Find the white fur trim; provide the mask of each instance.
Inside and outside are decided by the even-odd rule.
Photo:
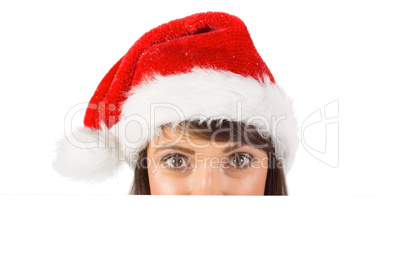
[[[131,163],[130,156],[143,150],[152,137],[160,136],[161,132],[160,126],[167,123],[175,125],[184,120],[197,120],[228,119],[245,122],[254,117],[256,121],[248,122],[256,127],[262,136],[270,135],[274,138],[277,156],[284,159],[286,175],[292,166],[299,143],[298,130],[298,125],[293,108],[292,101],[285,93],[281,87],[270,82],[269,78],[265,76],[266,83],[226,71],[195,68],[189,73],[165,76],[157,75],[153,76],[131,90],[127,99],[122,106],[122,111],[120,121],[110,129],[115,133],[118,133],[120,143],[125,146],[125,157],[127,162]],[[266,122],[256,119],[255,115],[265,118]],[[165,105],[156,109],[152,109],[151,105]],[[241,107],[241,117],[239,117],[238,105],[240,101]]]
[[[95,130],[85,127],[81,127],[70,133],[65,135],[65,137],[58,142],[57,146],[56,157],[53,163],[52,167],[63,176],[70,177],[74,180],[82,180],[88,182],[100,182],[109,178],[117,175],[120,164],[124,162],[119,160],[119,152],[120,146],[115,136],[102,123],[101,130]]]

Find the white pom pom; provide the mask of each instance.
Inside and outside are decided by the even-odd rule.
[[[53,163],[52,167],[63,176],[68,177],[74,180],[79,180],[89,182],[100,182],[116,176],[121,165],[125,163],[124,158],[120,152],[120,145],[117,138],[112,134],[104,124],[101,124],[102,130],[95,130],[85,127],[80,127],[60,140],[58,144],[56,153],[57,155]]]

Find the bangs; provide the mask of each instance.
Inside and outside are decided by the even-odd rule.
[[[162,132],[161,136],[165,138],[172,138],[167,132],[169,131],[176,134],[181,135],[187,132],[189,137],[206,141],[230,143],[229,142],[239,143],[243,145],[248,145],[265,151],[274,153],[274,148],[271,137],[264,138],[257,130],[254,126],[245,123],[240,121],[218,120],[211,120],[209,121],[183,121],[179,123],[173,124],[172,123],[166,124],[161,127]]]

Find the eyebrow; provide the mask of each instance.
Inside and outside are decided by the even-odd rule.
[[[195,154],[195,151],[194,151],[190,149],[186,148],[176,145],[165,145],[167,146],[162,146],[155,149],[154,152],[154,153],[158,153],[157,152],[170,149],[175,150],[181,151],[188,154]],[[227,153],[242,147],[242,144],[240,143],[235,143],[237,144],[228,147],[223,150],[224,153]]]
[[[184,152],[188,154],[195,154],[195,151],[194,151],[190,149],[186,148],[176,145],[166,145],[168,146],[163,146],[159,147],[154,150],[154,153],[156,153],[160,151],[171,149],[180,151]]]

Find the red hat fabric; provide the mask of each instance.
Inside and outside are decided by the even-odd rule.
[[[84,120],[84,127],[77,130],[59,143],[58,156],[53,166],[63,175],[72,177],[101,179],[114,175],[122,159],[127,161],[134,169],[132,154],[141,151],[153,137],[160,135],[160,127],[168,122],[176,124],[181,121],[191,119],[195,120],[228,119],[238,121],[244,121],[257,127],[261,135],[271,135],[276,143],[276,155],[284,159],[286,174],[292,165],[298,145],[297,124],[292,105],[292,101],[277,84],[269,69],[258,53],[244,23],[235,16],[220,12],[206,12],[171,21],[155,28],[144,34],[110,70],[99,84],[89,103]],[[164,103],[175,107],[176,111],[168,111],[166,104],[158,115],[149,109],[160,103]],[[259,115],[265,123],[249,120]],[[97,146],[87,147],[90,140],[97,142]],[[241,104],[242,118],[238,118],[239,108],[237,104]],[[272,120],[281,116],[283,117],[280,123]],[[136,124],[130,124],[134,120],[124,120],[128,118],[135,119]]]
[[[116,124],[120,113],[120,106],[125,101],[127,92],[140,83],[148,76],[157,73],[165,76],[173,74],[190,72],[193,67],[210,68],[229,71],[244,76],[250,76],[256,79],[263,79],[264,75],[268,75],[271,82],[275,83],[274,77],[256,50],[245,25],[239,18],[225,13],[215,12],[197,14],[163,24],[144,34],[112,68],[101,82],[91,100],[90,105],[85,115],[84,126],[99,129],[99,120],[104,120],[109,128]],[[113,110],[109,109],[112,103]]]

